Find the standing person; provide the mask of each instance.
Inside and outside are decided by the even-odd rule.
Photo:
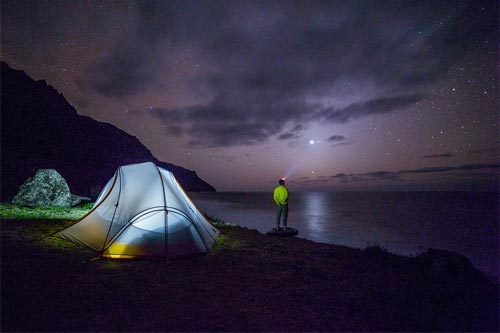
[[[288,206],[288,190],[285,184],[285,179],[283,178],[279,180],[279,185],[274,189],[274,193],[273,197],[275,202],[277,205],[276,228],[280,229],[281,216],[283,216],[283,225],[285,229],[287,228]]]

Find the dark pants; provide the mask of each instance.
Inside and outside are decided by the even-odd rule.
[[[284,204],[286,205],[278,205],[277,208],[276,224],[278,228],[280,225],[281,216],[283,216],[283,224],[285,228],[287,226],[288,208],[288,204]]]

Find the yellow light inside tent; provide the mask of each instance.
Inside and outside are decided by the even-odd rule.
[[[109,247],[107,251],[109,253],[105,253],[104,252],[103,257],[121,259],[131,259],[135,258],[140,254],[139,247],[140,246],[129,245],[131,244],[119,243],[115,242]],[[136,255],[126,254],[124,253],[137,253]]]
[[[128,255],[120,254],[103,254],[103,258],[104,257],[112,259],[133,259],[137,257],[137,256]]]

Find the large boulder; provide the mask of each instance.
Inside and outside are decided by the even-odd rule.
[[[78,204],[83,200],[88,199],[71,194],[69,187],[65,179],[54,169],[39,169],[35,175],[27,180],[20,188],[16,196],[13,198],[12,203],[18,205],[34,207],[37,206],[55,206],[70,207]]]
[[[469,259],[464,256],[454,252],[444,250],[432,249],[428,249],[428,251],[416,257],[417,261],[421,264],[421,269],[435,278],[461,280],[473,277],[478,276],[479,272],[474,268]]]

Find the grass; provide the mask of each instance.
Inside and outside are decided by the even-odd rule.
[[[243,228],[218,224],[221,233],[212,251],[206,255],[175,259],[168,262],[161,260],[116,260],[96,259],[94,251],[52,236],[57,231],[75,222],[67,219],[2,219],[1,224],[1,331],[486,331],[498,330],[498,285],[490,282],[474,270],[460,275],[435,275],[425,257],[408,258],[394,255],[380,249],[360,250],[339,246],[315,243],[304,239],[271,237]]]
[[[5,219],[58,219],[77,220],[88,212],[89,212],[93,204],[86,204],[82,206],[74,207],[61,207],[57,206],[41,207],[27,207],[15,205],[7,203],[0,203],[0,218]]]
[[[223,220],[217,217],[211,216],[204,212],[202,212],[202,215],[208,220],[215,226],[217,227],[224,226],[235,226],[231,224],[229,224]]]

